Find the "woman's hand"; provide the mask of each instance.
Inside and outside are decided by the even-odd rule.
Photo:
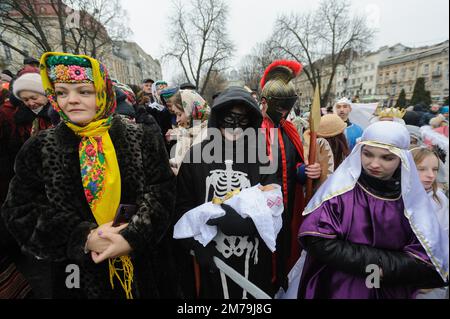
[[[102,238],[101,239],[100,235],[107,232],[117,234],[129,224],[121,225],[117,227],[112,227],[112,222],[104,224],[93,230],[90,233],[87,240],[86,247],[89,251],[93,251],[99,253],[103,252],[108,248],[111,243],[108,239]]]
[[[129,244],[123,237],[123,236],[117,233],[106,232],[99,235],[100,239],[107,240],[110,244],[104,251],[100,253],[93,251],[91,253],[91,257],[93,261],[97,264],[109,258],[115,258],[121,256],[127,255],[133,250]],[[119,226],[121,227],[125,225]]]
[[[166,134],[165,137],[167,142],[169,142],[173,140],[177,140],[177,135],[175,130],[173,129],[169,129]]]

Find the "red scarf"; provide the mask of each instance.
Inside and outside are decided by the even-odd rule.
[[[282,133],[283,132],[287,135],[289,139],[294,145],[300,157],[302,163],[304,163],[303,146],[297,130],[291,122],[282,119],[278,128],[278,139],[281,152],[282,161],[283,197],[285,208],[287,208],[288,202],[287,167],[286,153]],[[302,220],[302,213],[305,205],[304,201],[303,186],[297,183],[296,187],[293,213],[290,226],[291,228],[291,251],[287,261],[286,268],[287,273],[292,268],[298,259],[301,252],[297,236]],[[266,148],[268,156],[272,161],[271,147],[273,143],[274,136],[270,134],[274,132],[275,127],[273,123],[269,118],[265,117],[262,124],[262,129],[266,136]]]

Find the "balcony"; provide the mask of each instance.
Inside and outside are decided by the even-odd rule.
[[[440,77],[442,76],[442,72],[439,70],[435,70],[437,71],[432,72],[432,77]]]

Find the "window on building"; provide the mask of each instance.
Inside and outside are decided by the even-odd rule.
[[[438,79],[433,79],[433,89],[438,90],[442,87],[442,84],[440,80]]]
[[[370,82],[374,81],[373,80],[373,76],[370,76],[369,79]]]
[[[368,89],[368,94],[371,95],[372,93],[372,89]]]
[[[367,82],[368,81],[368,77],[366,75],[364,78],[364,82]]]
[[[5,45],[4,46],[5,57],[7,61],[11,61],[12,59],[11,49]]]
[[[438,64],[437,62],[436,68],[435,70],[436,74],[440,74],[442,69],[442,64],[440,61]]]
[[[423,67],[423,75],[428,75],[429,71],[429,64],[425,64]]]
[[[371,65],[371,69],[372,71],[375,67],[375,64],[373,62]]]
[[[355,79],[352,79],[352,85],[355,85]]]
[[[365,72],[366,71],[369,69],[369,65],[366,64],[364,68]]]
[[[394,95],[396,94],[396,88],[397,90],[396,85],[392,85],[391,90],[391,94]]]

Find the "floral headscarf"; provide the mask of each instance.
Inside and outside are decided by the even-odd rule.
[[[41,58],[40,70],[45,92],[51,104],[65,122],[70,122],[69,118],[62,111],[56,101],[56,96],[53,83],[93,83],[96,91],[96,100],[97,110],[96,115],[93,121],[107,118],[113,114],[116,106],[114,90],[106,68],[97,60],[85,55],[77,55],[55,52],[47,52]]]
[[[199,94],[194,91],[190,90],[180,90],[181,97],[183,110],[188,118],[190,118],[191,123],[191,127],[193,122],[194,121],[200,121],[202,122],[208,119],[210,113],[210,109],[207,103]]]

